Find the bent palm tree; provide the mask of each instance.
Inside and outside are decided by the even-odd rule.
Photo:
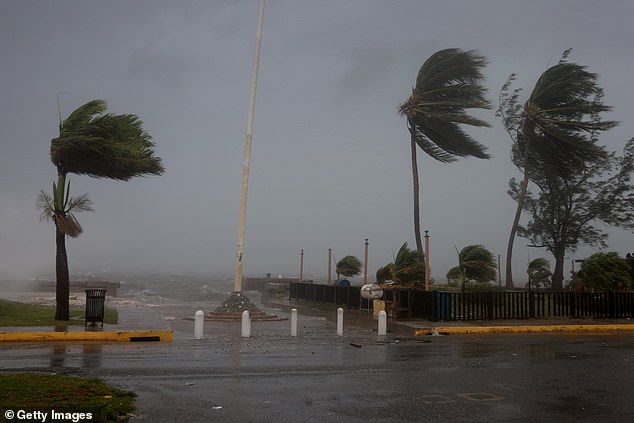
[[[505,128],[513,141],[513,156],[515,164],[521,167],[524,174],[515,215],[507,247],[506,268],[506,288],[513,288],[512,265],[513,244],[525,198],[531,170],[539,167],[543,171],[555,174],[564,174],[582,169],[586,162],[599,159],[606,154],[605,150],[596,144],[598,132],[617,126],[618,122],[601,120],[599,114],[612,109],[602,103],[602,90],[597,84],[597,75],[587,71],[586,67],[564,61],[571,50],[567,50],[558,64],[549,68],[540,76],[527,101],[521,106],[518,102],[520,89],[509,92],[511,83],[516,78],[513,73],[502,88],[498,113],[502,118]]]
[[[455,246],[458,256],[459,265],[448,272],[452,277],[458,276],[461,283],[461,291],[465,292],[467,281],[474,281],[479,283],[488,282],[495,279],[496,275],[497,265],[494,255],[488,249],[482,245],[468,245],[458,252]]]
[[[423,254],[419,212],[419,182],[416,151],[416,145],[434,159],[444,163],[453,162],[459,157],[473,156],[479,158],[489,158],[485,146],[477,142],[460,128],[463,124],[481,127],[489,127],[488,123],[466,113],[466,109],[478,108],[489,109],[491,104],[485,97],[486,90],[482,84],[483,79],[482,70],[487,63],[486,58],[475,51],[463,51],[459,49],[444,49],[430,56],[420,69],[410,97],[399,106],[399,113],[407,118],[407,123],[410,134],[410,139],[414,200],[414,229],[417,249],[419,254]]]
[[[394,261],[377,270],[377,283],[382,283],[390,279],[399,285],[412,286],[416,283],[421,284],[424,279],[424,256],[417,251],[409,249],[406,242],[402,244],[394,259]]]
[[[92,100],[72,112],[59,126],[59,136],[51,141],[50,157],[58,172],[57,183],[53,183],[53,196],[41,191],[38,201],[38,206],[42,211],[42,218],[50,218],[54,221],[56,229],[56,320],[69,320],[69,275],[65,241],[65,236],[77,237],[83,231],[72,212],[93,210],[86,194],[76,197],[69,197],[70,183],[66,182],[67,174],[71,173],[99,178],[105,178],[126,181],[134,177],[149,175],[161,175],[164,171],[161,159],[155,156],[153,149],[154,145],[149,134],[143,129],[141,120],[135,115],[127,114],[121,115],[105,114],[107,104],[102,100]]]

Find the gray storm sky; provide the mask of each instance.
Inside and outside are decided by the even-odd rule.
[[[300,249],[305,249],[305,273],[317,279],[325,277],[329,246],[337,259],[349,253],[363,258],[363,239],[370,238],[369,273],[392,260],[392,253],[406,240],[413,246],[411,177],[408,130],[396,107],[410,94],[417,71],[428,56],[443,48],[477,49],[491,61],[485,72],[490,98],[496,107],[499,90],[511,72],[518,73],[517,87],[527,87],[570,46],[574,49],[570,59],[599,74],[607,103],[615,108],[607,117],[623,123],[603,135],[601,142],[618,151],[634,133],[631,105],[634,68],[634,1],[390,1],[348,0],[302,1],[267,0],[256,107],[246,231],[245,274],[298,274]],[[41,189],[49,190],[56,174],[48,155],[50,141],[58,132],[56,97],[60,91],[62,117],[90,99],[103,98],[113,113],[134,113],[141,117],[166,167],[166,175],[118,182],[71,175],[73,193],[89,193],[97,212],[78,215],[86,233],[67,242],[71,271],[85,270],[232,273],[234,264],[243,152],[258,8],[258,0],[206,1],[36,1],[24,0],[0,2],[0,45],[2,93],[0,101],[0,279],[54,273],[55,248],[53,223],[39,222],[34,200]],[[431,231],[431,275],[439,280],[456,262],[455,247],[478,243],[503,256],[516,204],[506,194],[508,179],[521,173],[509,163],[510,141],[493,110],[479,114],[494,127],[468,131],[489,148],[492,160],[464,159],[446,166],[420,155],[422,227]],[[514,273],[518,281],[523,279],[528,257],[550,256],[516,239]],[[630,232],[610,229],[610,248],[623,254],[633,248]],[[582,247],[572,258],[582,257],[593,251]]]

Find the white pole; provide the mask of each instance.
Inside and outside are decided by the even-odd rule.
[[[381,336],[385,336],[387,332],[387,315],[385,311],[381,310],[378,315],[378,335]]]
[[[248,310],[245,310],[242,314],[242,319],[241,336],[244,338],[249,338],[251,334],[251,321],[250,314]]]
[[[337,334],[338,336],[342,336],[343,334],[343,308],[338,308],[337,313]]]
[[[297,309],[292,309],[291,312],[291,337],[296,337],[298,332],[297,327]]]
[[[203,335],[204,321],[204,315],[203,311],[199,310],[195,312],[194,337],[196,339],[201,339]]]
[[[251,90],[246,138],[244,151],[240,214],[239,221],[236,257],[235,280],[234,292],[241,292],[243,273],[243,261],[244,239],[247,199],[249,168],[252,138],[255,101],[260,51],[264,9],[265,1],[261,0],[260,5],[258,27],[256,39],[251,86]]]

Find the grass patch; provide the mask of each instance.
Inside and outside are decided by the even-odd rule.
[[[108,386],[102,380],[56,375],[20,373],[0,375],[0,415],[5,416],[5,410],[16,412],[21,409],[27,412],[39,411],[48,413],[47,422],[52,420],[51,411],[66,413],[75,413],[75,421],[114,422],[127,421],[127,416],[134,411],[134,393]],[[77,419],[79,413],[91,413],[91,419],[85,418]]]
[[[45,326],[68,325],[84,325],[85,309],[82,307],[71,307],[70,312],[70,321],[63,321],[55,320],[55,307],[42,305],[33,305],[4,299],[0,299],[0,326]],[[118,312],[114,309],[106,308],[104,318],[104,323],[116,324],[118,320]]]

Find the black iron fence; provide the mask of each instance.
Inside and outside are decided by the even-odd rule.
[[[560,292],[496,292],[462,293],[397,289],[384,291],[386,303],[398,303],[397,317],[399,311],[406,311],[408,316],[436,321],[551,318],[634,318],[634,292],[612,292],[590,293]],[[355,308],[373,309],[373,301],[361,298],[360,287],[343,287],[314,284],[297,283],[291,282],[289,299],[324,302]]]

